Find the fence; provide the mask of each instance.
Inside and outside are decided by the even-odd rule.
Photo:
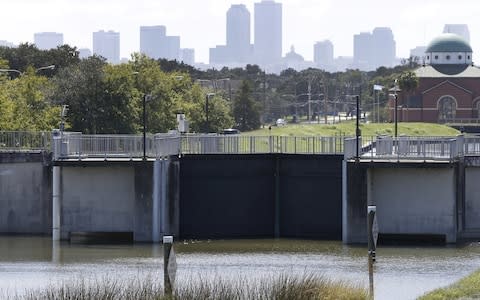
[[[238,135],[169,135],[159,134],[155,135],[147,135],[145,147],[146,158],[158,158],[172,155],[195,154],[251,154],[274,153],[309,154],[343,154],[343,136],[323,137],[244,136]],[[116,158],[126,158],[130,159],[143,157],[143,137],[139,135],[88,135],[66,133],[55,137],[53,150],[55,159]]]
[[[0,131],[0,151],[38,151],[49,150],[51,147],[51,139],[52,135],[51,132],[40,132],[18,131]]]

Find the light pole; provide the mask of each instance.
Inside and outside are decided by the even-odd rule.
[[[143,160],[146,161],[146,102],[151,100],[151,95],[149,94],[145,94],[143,98]]]
[[[0,69],[0,72],[7,73],[16,73],[20,75],[18,76],[22,76],[26,73],[15,69]],[[50,70],[55,68],[55,65],[48,65],[50,66],[46,66],[35,69],[35,73],[36,73],[42,70]]]
[[[209,133],[210,131],[209,114],[209,101],[210,97],[215,95],[215,93],[207,93],[206,96],[206,104],[205,108],[206,112],[206,124],[205,129],[206,133]]]

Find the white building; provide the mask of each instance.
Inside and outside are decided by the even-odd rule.
[[[82,48],[78,49],[79,54],[79,58],[82,59],[84,59],[90,57],[92,54],[91,50],[87,48]]]
[[[180,61],[184,63],[185,64],[192,66],[195,64],[195,50],[192,48],[182,48],[184,49],[180,49]]]
[[[64,44],[63,39],[63,35],[62,33],[50,32],[42,32],[38,33],[34,33],[34,42],[38,49],[43,50],[47,50],[54,49]]]
[[[255,3],[254,8],[254,44],[255,60],[260,66],[264,66],[277,63],[281,61],[283,51],[282,48],[282,4],[271,0],[263,0],[259,3]]]
[[[251,55],[251,46],[250,17],[250,13],[244,4],[238,4],[236,5],[232,5],[227,12],[226,37],[226,44],[232,62],[239,62],[244,63],[248,61]]]
[[[112,31],[105,31],[101,30],[93,33],[93,53],[100,56],[106,58],[109,63],[118,64],[120,61],[120,33]]]
[[[469,43],[470,43],[470,34],[469,30],[468,25],[464,24],[445,24],[443,31],[443,33],[451,33],[456,34],[460,36],[464,39]]]
[[[157,25],[155,26],[140,26],[140,52],[154,59],[159,59],[180,60],[180,36],[166,36],[166,27],[162,25]]]
[[[319,67],[325,70],[329,71],[333,69],[334,67],[334,48],[333,43],[329,40],[323,40],[325,41],[321,41],[314,44],[314,63]]]

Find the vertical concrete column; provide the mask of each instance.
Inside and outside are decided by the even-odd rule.
[[[170,231],[168,213],[169,207],[168,203],[167,190],[167,182],[168,174],[169,160],[165,159],[160,161],[161,167],[159,171],[159,185],[160,189],[159,194],[161,218],[161,235],[169,235]]]
[[[347,244],[348,240],[348,217],[347,210],[348,206],[347,195],[347,164],[346,157],[342,162],[342,242]]]
[[[373,190],[373,169],[369,168],[368,170],[367,168],[367,204],[368,206],[375,205],[374,201]]]
[[[52,241],[60,241],[60,222],[61,200],[61,167],[57,166],[53,166],[53,180],[52,203]]]
[[[152,208],[152,243],[160,243],[160,232],[161,228],[160,211],[161,193],[162,191],[161,187],[162,175],[161,177],[163,165],[162,163],[163,159],[158,159],[154,161],[153,170],[153,196],[152,203],[153,201]]]

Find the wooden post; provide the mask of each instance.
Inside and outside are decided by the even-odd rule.
[[[173,292],[175,278],[176,272],[176,260],[173,248],[173,236],[163,236],[163,241],[164,263],[164,292],[165,296],[172,296]]]

